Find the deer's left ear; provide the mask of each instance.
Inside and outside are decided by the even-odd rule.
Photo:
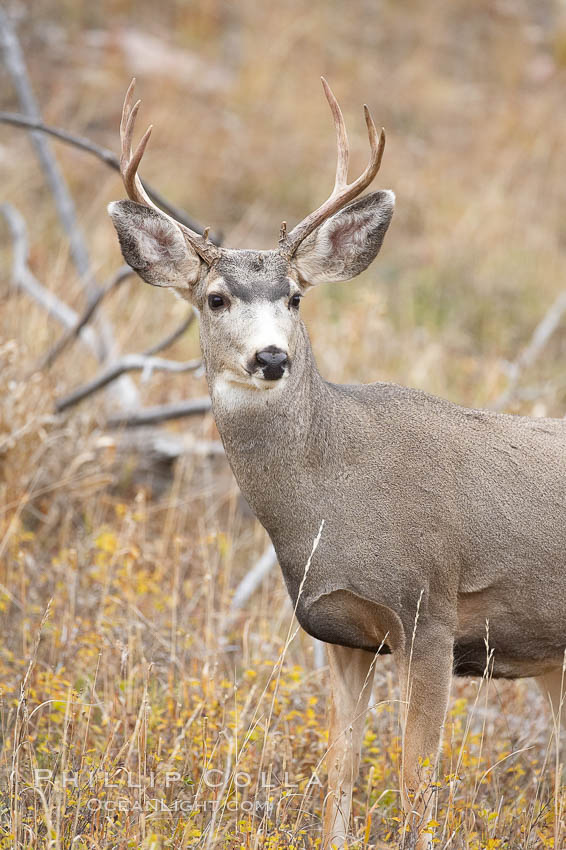
[[[351,203],[336,213],[305,239],[298,248],[292,263],[306,284],[314,285],[325,282],[334,282],[348,280],[356,276],[366,269],[375,258],[380,249],[393,214],[395,199],[394,192],[387,190],[382,190],[363,197]]]

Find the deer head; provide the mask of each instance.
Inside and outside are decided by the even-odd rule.
[[[342,112],[327,82],[321,79],[334,120],[338,148],[335,184],[329,199],[287,233],[286,223],[282,222],[278,247],[270,251],[231,250],[217,247],[208,238],[208,228],[202,236],[164,213],[148,198],[137,172],[151,133],[151,125],[132,153],[132,138],[140,101],[133,104],[134,79],[129,87],[124,104],[120,129],[121,143],[121,173],[129,200],[110,203],[108,210],[115,226],[125,261],[149,284],[170,288],[199,308],[201,319],[201,340],[209,382],[220,376],[231,385],[258,390],[272,390],[283,385],[292,370],[300,335],[299,307],[302,296],[317,283],[349,280],[365,270],[377,255],[394,211],[394,193],[384,190],[357,198],[371,183],[379,169],[385,144],[384,130],[379,137],[368,108],[364,106],[371,153],[367,168],[353,183],[347,183],[349,148]]]

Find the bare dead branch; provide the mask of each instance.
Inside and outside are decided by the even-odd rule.
[[[89,304],[81,316],[41,285],[29,268],[27,233],[24,220],[16,209],[5,203],[0,209],[8,223],[14,243],[14,256],[12,274],[15,285],[28,293],[51,315],[58,319],[68,331],[47,354],[46,363],[52,362],[71,340],[78,336],[87,342],[100,361],[106,359],[113,346],[112,334],[108,325],[101,326],[101,337],[88,324],[104,297],[129,271],[122,273],[106,287],[100,288],[92,277],[86,244],[77,222],[73,200],[44,134],[48,133],[59,139],[97,156],[112,167],[119,169],[119,160],[111,153],[99,148],[88,140],[77,138],[55,128],[48,128],[42,122],[38,104],[34,96],[19,42],[6,13],[0,7],[0,43],[5,63],[14,85],[24,114],[20,116],[4,115],[4,122],[31,130],[32,142],[53,194],[59,217],[70,242],[71,255],[86,291],[92,295]],[[57,404],[57,410],[65,409],[130,371],[158,369],[180,373],[200,367],[200,360],[178,363],[147,355],[127,355],[111,365],[90,382]],[[115,424],[135,425],[163,421],[210,410],[210,398],[138,411],[129,416],[115,417]],[[174,332],[150,350],[156,352],[162,350],[184,332],[192,320],[191,315]],[[170,210],[179,221],[185,218],[183,211],[173,210],[169,204],[152,192],[156,201]],[[130,381],[132,392],[127,394],[130,405],[137,396],[136,388]]]
[[[144,351],[144,355],[147,357],[153,356],[168,348],[184,334],[193,323],[195,316],[194,309],[191,308],[191,310],[185,319],[168,335],[162,340]]]
[[[29,247],[24,219],[12,205],[1,204],[0,213],[6,220],[13,240],[12,282],[15,287],[22,290],[73,334],[78,336],[96,356],[100,356],[100,345],[98,337],[93,328],[85,324],[79,328],[82,317],[43,286],[32,273],[28,265]],[[132,354],[121,359],[103,371],[92,381],[59,402],[57,409],[61,410],[71,406],[114,380],[126,371],[145,369],[181,373],[197,369],[201,364],[200,359],[184,362],[177,362],[145,355]],[[181,403],[137,410],[123,417],[118,416],[108,422],[110,427],[153,424],[210,411],[210,398],[205,398]],[[179,336],[182,328],[186,329],[192,320],[192,313],[174,332],[153,348],[160,350]],[[89,385],[93,383],[98,384],[93,388]]]
[[[31,140],[40,164],[52,193],[59,218],[70,244],[70,252],[84,290],[91,297],[98,292],[99,287],[92,273],[86,243],[78,223],[74,203],[65,179],[51,150],[49,141],[42,133],[32,131]],[[6,67],[11,78],[24,115],[32,120],[41,121],[40,110],[31,85],[23,53],[17,36],[5,11],[0,6],[0,46]],[[139,403],[139,395],[135,383],[127,376],[120,379],[120,383],[115,387],[111,387],[111,393],[122,407],[133,407]],[[113,354],[116,348],[113,332],[110,324],[99,317],[97,337],[99,344],[97,351],[98,359],[103,361]]]
[[[274,546],[270,543],[256,563],[246,574],[237,586],[233,596],[226,624],[230,626],[236,619],[240,610],[244,608],[247,603],[259,588],[265,579],[277,565],[278,561]],[[324,644],[316,638],[312,638],[313,652],[313,661],[315,669],[322,669],[326,663]]]
[[[265,578],[277,564],[277,556],[273,545],[269,544],[265,551],[253,567],[246,574],[236,588],[232,600],[230,610],[231,618],[238,610],[242,609],[259,587]]]
[[[13,244],[12,282],[15,287],[22,290],[40,305],[51,316],[68,329],[74,328],[79,320],[77,313],[41,284],[29,268],[28,263],[29,251],[27,233],[25,222],[18,210],[10,204],[5,203],[0,206],[0,213],[6,220],[11,233]],[[83,327],[79,332],[80,339],[85,342],[98,359],[102,359],[103,351],[100,340],[94,330],[90,327]]]
[[[60,338],[48,351],[36,366],[40,370],[51,366],[56,359],[72,340],[76,338],[82,329],[91,319],[99,306],[106,296],[115,290],[122,282],[137,273],[130,267],[123,264],[110,279],[103,288],[98,291],[78,320],[75,326],[64,333]],[[193,322],[195,314],[193,309],[178,327],[162,340],[144,352],[144,356],[152,356],[166,349],[182,336]]]
[[[552,304],[534,330],[529,342],[513,363],[509,367],[508,371],[509,379],[507,387],[494,402],[491,406],[493,410],[501,410],[506,407],[516,394],[518,384],[523,373],[535,363],[549,340],[557,329],[566,311],[566,293],[561,293]]]
[[[326,660],[325,643],[315,638],[312,638],[313,650],[313,663],[316,670],[320,670],[324,668],[328,662]]]
[[[96,356],[100,357],[100,341],[94,329],[86,324],[77,330],[81,320],[77,313],[41,284],[30,270],[28,264],[29,250],[26,226],[23,217],[11,204],[0,204],[0,213],[7,222],[13,240],[12,284],[27,294],[51,316],[84,342]],[[121,424],[132,428],[137,425],[152,424],[210,411],[210,398],[205,398],[161,407],[141,409],[123,417],[117,417],[109,422],[110,428]],[[100,388],[113,381],[125,371],[144,369],[176,372],[181,373],[197,369],[201,364],[200,360],[177,362],[149,356],[148,355],[128,355],[101,372],[97,379],[103,378]],[[90,389],[88,383],[59,403],[66,403],[62,410],[76,403],[99,388]],[[167,339],[154,347],[161,349]],[[181,325],[168,339],[179,333]],[[188,327],[188,318],[182,324]],[[72,398],[75,394],[79,396],[76,400]]]
[[[82,234],[78,228],[74,204],[62,174],[56,161],[51,152],[47,139],[41,133],[31,132],[31,140],[53,195],[60,220],[69,239],[72,258],[85,288],[92,286],[88,253]],[[36,121],[41,121],[40,110],[31,85],[20,44],[6,12],[0,7],[0,44],[5,64],[14,85],[24,116]]]
[[[118,156],[112,151],[97,144],[86,137],[68,132],[60,128],[52,126],[18,113],[0,112],[0,122],[18,128],[40,132],[49,135],[69,145],[77,148],[94,156],[115,171],[119,172],[120,164]],[[186,212],[168,200],[156,189],[147,182],[142,180],[143,187],[152,200],[167,213],[198,233],[203,234],[205,229],[190,217]],[[215,244],[220,245],[222,240],[221,235],[210,232],[208,238]]]
[[[128,414],[117,415],[108,419],[107,424],[108,428],[131,427],[136,427],[155,424],[209,412],[211,408],[211,401],[208,396],[181,402],[161,405],[138,410]]]
[[[143,354],[127,354],[100,371],[92,380],[82,385],[66,396],[55,403],[56,412],[60,413],[77,404],[89,396],[94,394],[127,372],[141,371],[148,375],[155,371],[162,371],[178,373],[183,373],[194,371],[200,367],[202,363],[201,359],[180,362],[147,356]]]
[[[80,322],[80,318],[75,311],[42,285],[28,267],[29,249],[26,226],[23,218],[16,208],[9,204],[0,204],[0,213],[6,220],[11,233],[13,244],[12,281],[14,286],[22,290],[40,305],[51,316],[61,323],[67,330],[75,335],[75,330]],[[93,328],[85,324],[78,330],[76,335],[86,344],[99,361],[103,362],[106,356],[106,349],[99,336]],[[126,404],[131,405],[132,397],[127,386],[122,394],[124,386],[117,388],[116,395],[122,398],[126,397]],[[134,385],[135,396],[137,399],[137,390]]]
[[[33,93],[21,47],[7,15],[0,8],[0,47],[24,114],[20,116],[4,115],[4,122],[31,130],[31,139],[53,195],[61,222],[70,242],[71,255],[85,289],[90,296],[87,307],[81,316],[42,286],[29,269],[27,233],[24,220],[14,208],[4,204],[0,210],[8,222],[14,243],[13,277],[15,285],[28,293],[53,316],[63,324],[67,331],[47,354],[43,363],[52,363],[69,342],[78,336],[87,342],[100,361],[105,360],[114,347],[113,336],[107,323],[100,324],[100,335],[88,325],[104,297],[129,274],[130,270],[122,270],[105,288],[100,288],[92,276],[86,244],[77,222],[74,205],[66,183],[44,135],[48,133],[97,156],[112,167],[119,169],[119,161],[114,155],[84,139],[77,139],[55,128],[48,128],[42,123],[38,104]],[[178,363],[147,355],[127,355],[105,369],[93,380],[59,403],[58,410],[64,409],[133,370],[151,371],[157,369],[175,372],[184,372],[198,368],[201,360]],[[162,350],[184,332],[192,319],[192,315],[170,335],[151,349],[155,352]],[[127,378],[131,391],[119,393],[129,406],[137,402],[138,394],[134,384]],[[138,411],[138,417],[167,417],[172,413]],[[196,411],[193,401],[180,414],[187,415]],[[210,409],[210,399],[195,405],[200,410]],[[182,219],[184,215],[175,209],[174,217]]]
[[[92,154],[113,169],[119,171],[119,161],[117,156],[110,150],[98,145],[87,138],[80,135],[70,133],[60,128],[46,124],[39,120],[28,117],[20,113],[0,112],[0,122],[21,129],[37,131],[52,136],[65,143]]]
[[[102,288],[97,290],[94,296],[83,313],[78,319],[75,325],[67,330],[46,353],[41,359],[37,365],[38,370],[50,367],[58,356],[62,353],[69,343],[76,338],[91,319],[104,298],[121,284],[126,279],[136,273],[128,265],[123,265],[112,277],[108,283]]]
[[[198,439],[189,431],[173,432],[160,428],[145,427],[120,432],[110,435],[107,432],[97,438],[95,445],[97,449],[113,448],[122,458],[126,455],[141,455],[151,465],[171,465],[182,456],[205,457],[225,457],[223,445],[220,440],[212,440]],[[118,461],[119,467],[123,461]]]

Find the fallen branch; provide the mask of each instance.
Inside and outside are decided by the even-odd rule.
[[[16,128],[40,132],[51,136],[63,142],[93,155],[110,167],[115,170],[119,170],[119,161],[117,155],[111,150],[98,145],[86,137],[68,132],[60,128],[46,124],[40,120],[29,117],[21,113],[2,112],[0,114],[0,123],[8,124]]]
[[[53,195],[60,220],[69,239],[71,255],[84,286],[88,289],[92,284],[88,254],[85,242],[77,224],[74,203],[58,165],[51,152],[48,141],[39,132],[31,132],[31,140]],[[0,43],[6,67],[14,85],[24,116],[34,121],[41,121],[40,110],[31,85],[20,44],[6,12],[0,6]]]
[[[138,454],[155,463],[171,464],[180,457],[185,455],[205,457],[225,457],[224,449],[220,440],[197,439],[190,431],[174,432],[159,429],[141,428],[110,436],[106,433],[98,438],[98,448],[114,447],[119,455]]]
[[[77,313],[41,284],[28,267],[29,248],[25,221],[17,209],[9,204],[5,203],[0,205],[0,214],[5,218],[11,234],[13,245],[13,255],[11,275],[13,287],[24,292],[66,328],[74,333],[81,320]],[[158,423],[208,412],[212,406],[209,397],[138,410],[111,418],[108,422],[109,427],[133,427]],[[111,366],[101,374],[107,373],[124,362],[132,364],[134,369],[146,368],[181,373],[197,369],[201,364],[200,359],[184,362],[171,361],[144,355],[128,355]],[[92,327],[85,325],[78,330],[77,335],[90,349],[96,356],[100,357],[100,340]],[[160,350],[180,335],[181,328],[187,329],[192,320],[192,316],[188,316],[176,330],[161,342],[155,345],[153,350]],[[59,404],[65,403],[66,399],[62,399]],[[78,389],[84,390],[86,385]]]
[[[58,413],[62,412],[97,392],[124,374],[133,371],[142,371],[146,377],[154,371],[163,371],[177,373],[184,373],[197,370],[202,364],[201,358],[183,362],[174,361],[142,354],[127,354],[100,371],[92,380],[82,385],[60,400],[56,401],[55,408]]]
[[[120,170],[119,158],[114,152],[97,144],[84,136],[74,134],[60,128],[45,124],[43,121],[18,113],[0,112],[0,122],[18,128],[49,135],[67,144],[92,155],[117,172]],[[155,203],[168,214],[195,231],[202,235],[205,229],[190,217],[186,212],[169,201],[156,189],[148,183],[142,180],[142,185]],[[220,235],[210,231],[208,240],[220,246],[222,240]]]
[[[0,7],[0,45],[6,66],[13,81],[24,115],[2,114],[2,122],[31,131],[32,142],[53,194],[59,217],[70,242],[71,255],[86,291],[91,294],[86,308],[80,316],[41,284],[29,269],[27,232],[24,220],[15,208],[5,203],[0,209],[9,224],[14,244],[14,255],[12,273],[14,284],[25,292],[66,328],[66,332],[45,355],[41,365],[50,365],[74,338],[81,337],[101,361],[106,360],[114,346],[111,328],[105,322],[100,328],[100,335],[88,324],[105,296],[130,274],[130,270],[123,269],[102,289],[92,277],[86,244],[78,225],[73,201],[63,176],[44,136],[48,134],[96,156],[110,167],[119,170],[118,157],[89,140],[46,125],[42,122],[39,107],[34,95],[19,42],[6,13]],[[76,390],[56,405],[60,412],[131,371],[141,370],[147,373],[156,369],[179,373],[195,370],[200,366],[200,360],[179,363],[152,356],[179,338],[192,322],[192,314],[167,337],[143,354],[128,355],[111,364],[90,382]],[[138,411],[116,418],[112,422],[128,425],[147,424],[204,412],[210,409],[210,399],[204,399]],[[166,212],[202,233],[203,229],[150,188],[146,187],[154,199]],[[120,393],[129,407],[139,399],[134,385],[130,380]]]
[[[192,308],[187,317],[180,323],[178,327],[162,340],[144,351],[144,355],[148,357],[156,354],[168,348],[182,336],[186,332],[193,322],[195,317],[195,312]]]
[[[265,579],[279,562],[273,545],[269,544],[265,551],[253,567],[246,574],[237,586],[233,596],[228,617],[228,626],[232,624],[241,610],[259,588]],[[322,669],[326,663],[324,644],[316,638],[312,638],[313,650],[313,662],[315,669]]]
[[[28,264],[29,254],[29,248],[25,221],[17,209],[10,204],[5,203],[0,206],[0,213],[6,220],[11,233],[13,245],[13,255],[11,276],[13,285],[28,295],[66,328],[71,329],[75,327],[79,318],[76,312],[40,283],[30,269]],[[79,332],[80,337],[98,358],[102,360],[103,350],[99,337],[91,327],[83,327]]]
[[[99,287],[92,274],[86,244],[78,224],[72,197],[45,135],[49,135],[95,156],[111,168],[120,171],[119,159],[114,153],[85,138],[45,124],[42,120],[38,104],[34,95],[19,41],[7,14],[0,7],[0,48],[19,100],[23,114],[1,113],[0,122],[30,131],[31,139],[53,195],[60,220],[69,238],[71,255],[87,294],[87,305],[81,316],[41,285],[28,267],[27,231],[23,219],[13,207],[5,204],[1,210],[11,230],[14,243],[13,277],[15,285],[25,291],[64,326],[66,331],[46,353],[40,363],[40,367],[50,366],[77,336],[87,343],[100,362],[108,361],[115,349],[111,326],[101,319],[96,330],[89,325],[105,296],[131,274],[130,269],[123,267],[105,287]],[[136,386],[126,374],[139,369],[148,375],[155,369],[179,373],[195,370],[200,366],[200,360],[179,363],[153,356],[169,346],[185,332],[193,320],[192,312],[173,332],[142,354],[127,355],[108,365],[93,379],[57,403],[57,411],[64,410],[102,388],[119,381],[115,389],[111,387],[121,406],[132,412],[113,419],[129,426],[163,421],[210,410],[210,399],[138,410],[139,396]],[[158,205],[171,215],[202,234],[202,228],[146,184],[146,189]],[[220,244],[220,237],[209,236],[210,240]]]
[[[558,327],[566,311],[566,293],[560,293],[536,327],[532,334],[530,341],[513,363],[508,367],[509,378],[507,387],[494,402],[491,406],[494,410],[501,410],[511,401],[515,394],[520,379],[523,373],[535,363],[547,343]]]
[[[136,427],[156,424],[176,419],[202,414],[211,411],[211,401],[209,397],[204,397],[176,403],[166,404],[143,409],[129,413],[117,415],[108,419],[107,424],[108,428],[131,427]]]
[[[229,615],[232,618],[247,602],[259,587],[265,578],[277,564],[277,556],[273,544],[269,545],[252,569],[248,571],[235,590],[232,600]]]
[[[40,132],[32,131],[30,136],[40,164],[52,193],[59,218],[70,244],[70,253],[84,290],[91,298],[97,294],[99,288],[91,269],[86,243],[78,223],[74,203],[65,179],[51,150],[49,140]],[[0,6],[0,47],[7,70],[12,80],[24,116],[34,121],[41,122],[40,110],[32,88],[23,53],[19,41],[6,12]],[[139,396],[135,383],[127,376],[120,379],[120,384],[110,388],[115,401],[127,409],[139,405]],[[109,323],[99,318],[97,338],[99,342],[97,354],[99,360],[104,361],[115,353],[116,347],[113,331]]]
[[[37,366],[39,370],[50,367],[71,341],[77,337],[93,316],[103,299],[126,279],[136,273],[128,266],[124,265],[115,273],[107,284],[102,288],[98,290],[83,313],[77,320],[74,326],[68,329],[55,343],[46,353],[39,362]]]

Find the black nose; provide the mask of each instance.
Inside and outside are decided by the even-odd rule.
[[[288,358],[286,353],[280,349],[273,346],[267,348],[257,352],[256,357],[257,362],[263,367],[275,366],[276,367],[285,365]]]
[[[286,353],[280,349],[274,346],[270,346],[256,353],[256,361],[262,369],[265,378],[269,380],[278,380],[284,375],[284,368],[288,362],[288,357]]]

